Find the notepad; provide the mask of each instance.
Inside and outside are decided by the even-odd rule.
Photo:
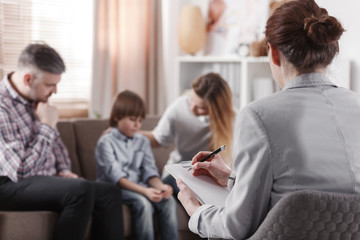
[[[178,163],[180,164],[170,164],[165,166],[165,168],[175,179],[180,178],[196,195],[198,199],[201,203],[212,204],[218,206],[225,206],[225,202],[227,197],[229,193],[228,189],[219,185],[209,177],[204,175],[198,176],[192,176],[193,170],[188,171],[189,166],[188,164],[184,164]]]

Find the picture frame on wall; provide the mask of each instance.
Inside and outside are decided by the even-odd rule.
[[[262,38],[269,11],[269,0],[210,0],[208,9],[209,15],[207,32],[208,30],[207,40],[204,51],[204,55],[213,55],[217,56],[224,55],[238,55],[240,50],[240,55],[246,55],[247,53],[243,54],[244,46],[248,46],[254,41]]]

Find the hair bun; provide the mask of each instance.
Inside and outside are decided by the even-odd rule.
[[[313,17],[304,19],[304,29],[307,33],[307,37],[316,45],[320,46],[324,45],[328,45],[338,41],[344,30],[342,26],[339,21],[335,18],[327,15],[320,18]]]

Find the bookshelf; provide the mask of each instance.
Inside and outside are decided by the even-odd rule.
[[[178,95],[187,89],[191,88],[191,84],[194,79],[203,74],[210,72],[215,72],[220,74],[228,83],[232,91],[234,106],[240,109],[248,103],[259,97],[270,94],[276,90],[275,86],[272,79],[272,75],[267,57],[249,57],[227,56],[190,56],[179,56],[177,59],[178,69],[177,78],[174,87]]]

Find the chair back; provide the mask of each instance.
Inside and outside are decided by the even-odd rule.
[[[258,229],[249,240],[275,240],[286,239],[297,240],[304,239],[308,240],[347,239],[360,239],[360,194],[351,194],[333,193],[307,190],[303,190],[288,194],[279,201],[268,214],[263,222]]]

